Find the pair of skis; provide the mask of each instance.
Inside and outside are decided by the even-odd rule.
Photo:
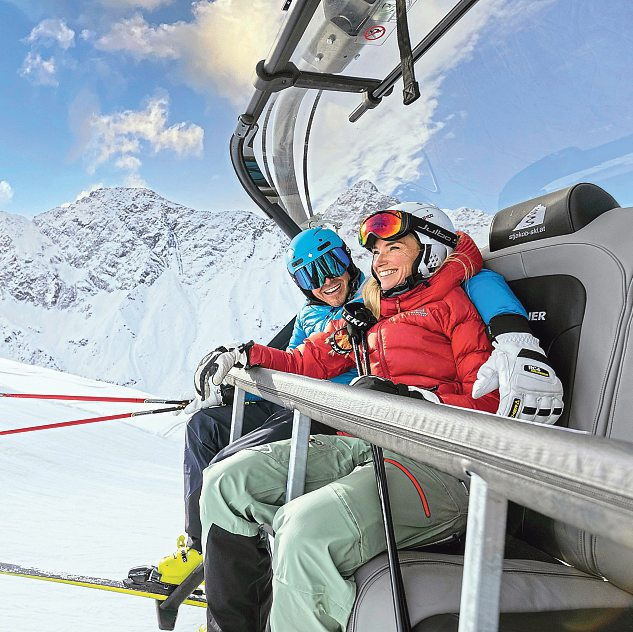
[[[158,626],[160,630],[174,630],[179,607],[181,604],[206,608],[206,599],[199,587],[203,579],[203,565],[201,564],[179,586],[170,586],[154,580],[149,573],[141,572],[140,567],[133,577],[131,570],[129,578],[121,581],[88,576],[49,572],[40,569],[24,567],[17,565],[0,562],[0,575],[19,577],[63,584],[153,599],[156,603],[156,611],[158,619]]]

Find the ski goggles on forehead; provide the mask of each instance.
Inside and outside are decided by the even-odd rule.
[[[451,248],[455,248],[459,237],[454,233],[428,220],[419,218],[409,213],[397,210],[385,210],[373,214],[362,220],[359,230],[359,243],[366,248],[371,237],[378,239],[394,240],[413,231],[419,232]]]
[[[328,278],[336,278],[342,276],[348,269],[351,263],[351,259],[343,247],[336,247],[313,260],[309,260],[301,267],[293,272],[292,276],[299,287],[304,290],[313,290],[318,289],[323,286]]]

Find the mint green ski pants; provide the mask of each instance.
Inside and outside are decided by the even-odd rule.
[[[209,530],[212,523],[232,533],[247,536],[257,536],[261,524],[271,525],[275,533],[273,561],[273,601],[270,618],[272,632],[296,632],[296,622],[301,621],[301,632],[341,632],[345,630],[355,600],[356,590],[353,574],[363,564],[387,549],[372,459],[370,444],[357,438],[325,435],[316,435],[310,439],[306,477],[306,494],[284,505],[290,449],[290,440],[247,449],[207,468],[205,472],[200,504],[204,551]],[[457,479],[416,461],[384,451],[391,505],[398,546],[402,548],[438,541],[465,530],[468,498],[464,485]]]

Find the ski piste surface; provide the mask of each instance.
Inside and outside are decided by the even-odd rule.
[[[0,574],[52,582],[137,596],[163,601],[169,597],[169,593],[159,586],[137,585],[125,583],[121,581],[87,576],[48,572],[41,569],[24,567],[8,563],[0,562]],[[206,607],[206,599],[201,595],[192,594],[181,603],[187,605],[201,607]]]

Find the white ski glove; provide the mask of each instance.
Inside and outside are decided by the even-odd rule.
[[[514,418],[548,424],[555,424],[563,410],[563,388],[560,380],[556,375],[537,339],[532,334],[513,332],[498,334],[492,344],[494,349],[489,359],[480,367],[472,391],[472,397],[477,399],[499,388],[500,402],[497,414]]]
[[[207,354],[200,362],[195,373],[194,386],[198,396],[203,403],[217,397],[214,393],[219,393],[220,403],[222,402],[220,386],[232,367],[245,368],[250,368],[248,355],[251,347],[255,343],[251,342],[234,347],[226,347],[222,346]],[[210,406],[219,404],[206,404]]]

